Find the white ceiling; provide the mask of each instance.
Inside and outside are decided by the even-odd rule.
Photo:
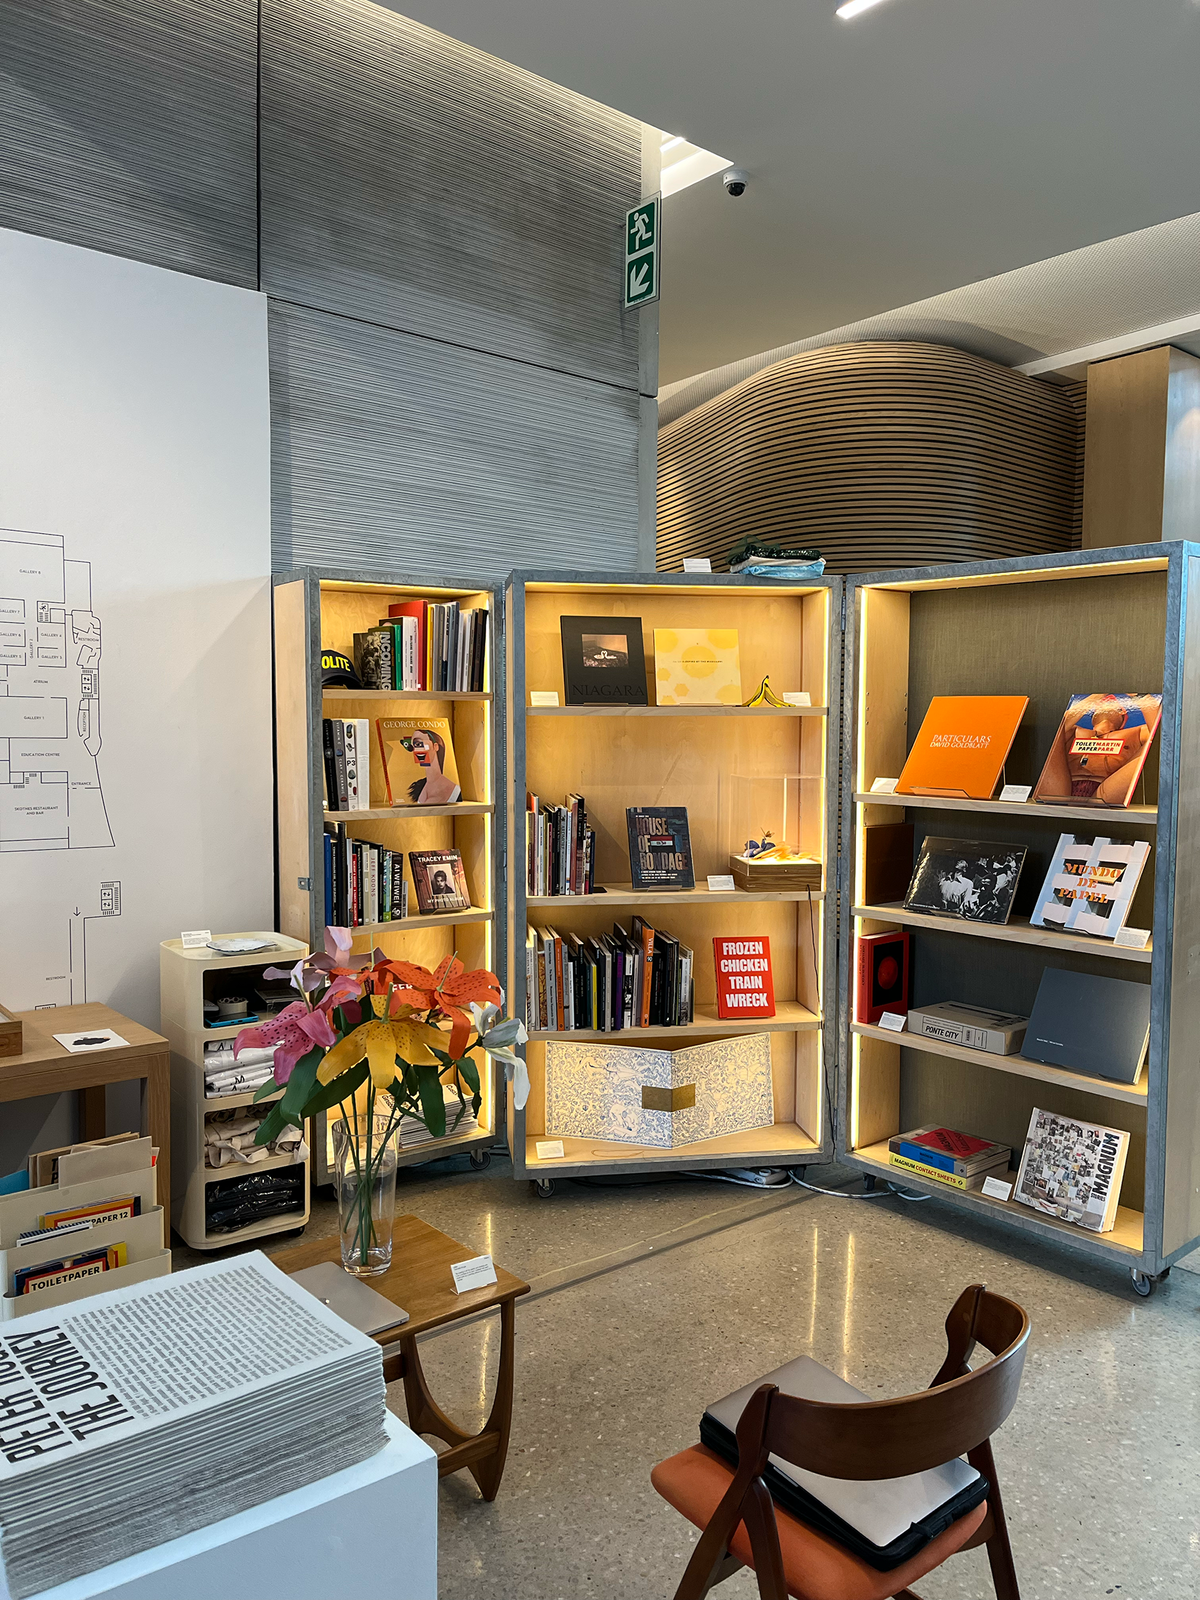
[[[1068,251],[1200,210],[1197,86],[1200,81],[1199,0],[891,0],[848,24],[834,17],[835,0],[526,0],[395,0],[392,9],[728,157],[753,175],[747,195],[732,201],[714,176],[666,201],[660,377],[663,384]]]

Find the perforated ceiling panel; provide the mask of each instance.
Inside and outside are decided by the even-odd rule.
[[[624,211],[641,195],[641,124],[363,0],[263,0],[262,203],[262,284],[273,296],[634,389],[638,383],[637,319],[620,311]]]
[[[660,395],[660,426],[665,426],[762,369],[795,355],[833,345],[876,340],[913,340],[946,345],[1013,367],[1196,314],[1200,325],[1200,212],[1083,248],[715,369],[664,389]],[[1198,349],[1196,340],[1177,338],[1184,348]]]

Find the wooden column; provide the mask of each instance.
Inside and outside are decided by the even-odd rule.
[[[1167,539],[1194,539],[1200,531],[1200,359],[1167,345],[1092,364],[1088,369],[1082,543],[1086,549]]]

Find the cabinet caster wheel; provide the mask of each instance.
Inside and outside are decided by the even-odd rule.
[[[877,1187],[877,1179],[875,1174],[868,1173],[863,1175],[863,1192],[868,1194],[874,1192]]]
[[[533,1181],[533,1189],[537,1197],[544,1199],[550,1199],[555,1194],[555,1183],[553,1179],[539,1179]]]
[[[1139,1297],[1148,1298],[1152,1296],[1160,1283],[1168,1277],[1170,1268],[1157,1275],[1147,1274],[1136,1268],[1131,1268],[1131,1279],[1133,1290]]]
[[[491,1151],[485,1150],[472,1150],[469,1155],[471,1167],[476,1170],[485,1170],[491,1165]]]

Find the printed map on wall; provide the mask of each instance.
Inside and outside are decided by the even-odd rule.
[[[66,559],[64,539],[54,534],[0,529],[0,853],[111,846],[114,842],[105,805],[98,762],[101,746],[100,703],[101,625],[92,608],[90,562]]]

